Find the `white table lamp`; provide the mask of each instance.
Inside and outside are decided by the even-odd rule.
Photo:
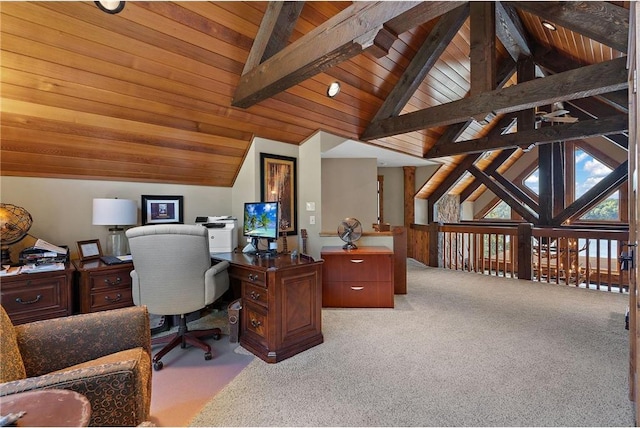
[[[123,199],[116,199],[100,198],[98,199],[93,199],[93,225],[106,225],[110,226],[106,249],[107,255],[121,256],[127,254],[127,243],[124,231],[120,226],[137,224],[137,202],[133,200]]]

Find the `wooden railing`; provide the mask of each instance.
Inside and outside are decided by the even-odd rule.
[[[611,226],[542,228],[523,223],[469,223],[412,225],[408,233],[409,256],[430,266],[500,276],[504,276],[550,283],[574,285],[580,287],[622,292],[628,291],[629,281],[628,272],[620,268],[619,257],[628,250],[626,246],[629,237],[628,228]]]

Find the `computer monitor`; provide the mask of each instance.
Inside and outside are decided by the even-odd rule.
[[[257,252],[259,252],[258,245],[259,239],[266,239],[268,243],[266,247],[269,248],[269,243],[278,239],[279,206],[279,202],[251,202],[244,204],[244,213],[243,236],[250,237],[253,246]]]

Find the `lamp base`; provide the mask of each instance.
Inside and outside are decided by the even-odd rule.
[[[109,229],[109,234],[107,238],[107,244],[106,249],[107,255],[120,256],[128,254],[128,245],[124,229],[118,227],[114,227]]]

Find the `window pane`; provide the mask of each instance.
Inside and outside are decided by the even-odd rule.
[[[511,219],[511,208],[506,202],[502,201],[491,210],[485,215],[485,218],[496,219]]]
[[[539,170],[537,169],[531,173],[524,181],[524,184],[532,191],[537,195],[539,195]]]
[[[583,195],[613,170],[595,158],[590,154],[583,150],[577,149],[575,152],[575,191],[576,199]],[[619,192],[617,191],[580,218],[584,220],[619,220]]]

